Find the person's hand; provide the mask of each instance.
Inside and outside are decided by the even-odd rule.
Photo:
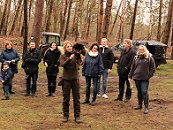
[[[72,59],[75,57],[75,54],[71,54],[69,58]]]
[[[128,78],[129,82],[133,79],[129,78]]]
[[[108,73],[111,73],[112,70],[110,69],[108,69]]]
[[[1,80],[2,83],[4,83],[4,80]]]
[[[15,60],[11,60],[12,63],[15,63]]]
[[[47,68],[48,66],[47,62],[46,61],[44,64]]]

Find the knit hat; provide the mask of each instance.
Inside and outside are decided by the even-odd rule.
[[[9,65],[9,62],[5,61],[4,60],[3,65],[7,64],[5,65]]]

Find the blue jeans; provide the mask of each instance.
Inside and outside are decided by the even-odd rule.
[[[10,93],[9,95],[9,91],[10,85],[3,85],[4,95],[6,98],[9,97]]]
[[[91,82],[91,78],[93,81],[93,99],[91,100],[95,101],[96,100],[97,90],[98,76],[85,76],[86,80],[86,99],[89,100],[90,96],[90,92]]]
[[[142,105],[142,101],[144,100],[144,104],[148,106],[148,92],[149,80],[143,81],[145,80],[135,80],[135,84],[137,89],[138,94],[137,92],[138,100],[139,104]]]
[[[38,73],[33,73],[35,74],[27,75],[26,76],[26,93],[29,94],[30,94],[30,90],[33,94],[36,92],[37,88],[37,83]],[[32,79],[32,88],[31,85],[31,77]]]
[[[102,79],[103,83],[102,86],[102,94],[106,94],[106,92],[108,81],[108,68],[105,68],[102,73]],[[100,94],[100,78],[101,80],[100,76],[98,79],[97,90],[97,94]]]
[[[125,99],[126,97],[126,99],[130,99],[131,97],[132,92],[131,91],[130,84],[128,78],[126,78],[119,76],[119,93],[118,97],[119,99],[123,99],[124,91],[125,81],[126,83],[126,87],[127,85],[126,91]]]

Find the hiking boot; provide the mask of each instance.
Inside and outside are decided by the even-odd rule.
[[[148,108],[144,108],[144,114],[148,114],[149,111]]]
[[[50,95],[53,97],[55,97],[55,94],[53,93]]]
[[[64,116],[62,120],[62,122],[67,122],[68,121],[68,117],[66,117]]]
[[[123,101],[121,100],[123,99],[118,97],[113,100],[115,101]]]
[[[131,99],[126,98],[124,101],[125,102],[127,102]]]
[[[49,93],[45,96],[47,97],[51,96],[51,93]]]
[[[139,110],[143,108],[141,107],[143,106],[139,105],[135,107],[134,110]]]
[[[76,117],[75,120],[75,122],[79,124],[80,123],[82,122],[80,118],[81,117]]]
[[[86,100],[80,104],[89,104],[90,103],[89,100],[84,99]]]
[[[96,102],[94,101],[92,101],[90,105],[93,106],[95,106]]]
[[[9,97],[5,97],[0,100],[9,100]]]
[[[15,94],[15,92],[13,91],[8,92],[11,94]]]

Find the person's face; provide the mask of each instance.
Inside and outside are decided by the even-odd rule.
[[[93,52],[98,52],[98,47],[97,46],[93,46],[92,51]]]
[[[57,46],[56,47],[56,43],[52,43],[51,47],[54,51],[55,50]]]
[[[34,49],[35,47],[35,43],[33,42],[32,41],[29,45],[30,49]]]
[[[71,44],[67,44],[65,49],[66,49],[67,52],[72,52],[72,45]]]
[[[101,43],[102,47],[106,47],[107,44],[107,40],[102,40]]]
[[[123,45],[126,50],[128,50],[130,47],[130,45],[126,42],[125,41]]]
[[[7,66],[9,65],[5,64],[3,66],[5,69],[9,67]]]
[[[145,51],[143,47],[139,46],[138,50],[139,54],[144,54]]]
[[[12,43],[9,43],[6,47],[7,49],[11,49],[12,47]]]

